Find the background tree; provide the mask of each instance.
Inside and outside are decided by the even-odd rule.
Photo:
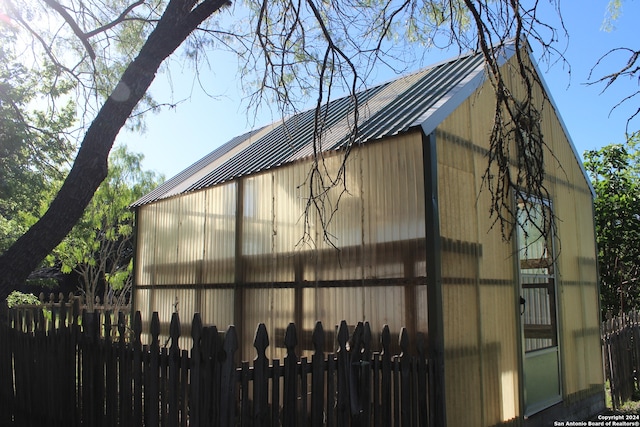
[[[144,171],[141,165],[142,155],[128,152],[125,147],[118,147],[112,152],[109,162],[109,173],[96,192],[82,217],[69,234],[48,258],[52,264],[61,264],[62,271],[66,273],[76,271],[81,279],[80,289],[84,296],[88,309],[92,310],[97,296],[103,302],[121,306],[127,303],[132,282],[133,236],[134,218],[129,205],[159,184],[162,178],[152,172]]]
[[[16,37],[0,28],[0,110],[0,253],[7,249],[27,228],[29,217],[36,215],[43,199],[54,182],[63,178],[75,146],[67,131],[73,123],[75,116],[74,104],[69,100],[63,102],[61,107],[52,110],[43,105],[38,108],[28,107],[45,94],[54,95],[51,89],[54,84],[52,78],[55,74],[49,69],[38,75],[31,74],[27,68],[16,60],[14,53],[7,47]],[[56,81],[56,98],[64,96],[73,88],[69,82]]]
[[[252,106],[267,100],[274,103],[284,116],[298,110],[300,100],[316,97],[315,166],[307,177],[314,194],[307,208],[325,212],[324,187],[344,185],[344,168],[328,181],[320,177],[324,111],[334,93],[346,91],[352,96],[351,137],[344,156],[360,141],[358,131],[359,99],[354,95],[368,84],[369,76],[377,67],[392,64],[399,71],[415,61],[413,46],[419,45],[424,56],[432,49],[478,50],[484,56],[488,76],[496,95],[495,117],[484,183],[494,200],[491,213],[507,238],[516,218],[511,203],[513,190],[543,198],[547,196],[544,180],[543,140],[539,129],[540,106],[531,96],[540,81],[521,55],[528,42],[537,46],[543,59],[555,53],[562,59],[557,36],[563,29],[558,0],[543,2],[448,0],[408,0],[404,1],[314,0],[250,0],[223,9],[230,13],[212,15],[230,4],[221,0],[47,0],[40,2],[4,0],[3,22],[23,38],[33,54],[31,68],[37,72],[52,67],[62,81],[71,80],[76,90],[76,103],[84,107],[78,123],[85,132],[75,162],[59,192],[42,218],[0,257],[0,298],[25,277],[70,231],[107,173],[107,158],[118,132],[127,123],[136,127],[140,112],[155,105],[146,92],[164,60],[183,44],[182,52],[198,67],[205,65],[208,49],[228,48],[238,53],[243,60],[243,77],[255,83]],[[501,47],[507,40],[514,40],[518,65],[514,68],[529,90],[518,98],[510,91],[500,67],[504,53]],[[517,172],[512,173],[510,153],[537,153],[535,159],[516,158]],[[543,10],[551,11],[549,21],[540,21]],[[207,63],[214,68],[227,64]],[[510,149],[513,141],[518,150]]]
[[[633,308],[640,308],[640,288],[638,281],[640,270],[640,150],[640,134],[636,133],[624,144],[616,144],[608,145],[599,150],[584,152],[585,166],[597,195],[594,202],[600,274],[602,311],[603,319],[608,311],[617,314],[625,312]]]
[[[51,0],[41,3],[22,2],[18,4],[5,0],[2,4],[8,8],[0,22],[13,25],[32,35],[32,47],[38,47],[46,64],[52,64],[60,75],[73,80],[86,101],[85,118],[91,116],[93,106],[99,107],[84,135],[72,167],[58,193],[43,216],[0,257],[0,300],[4,300],[12,288],[25,280],[28,275],[62,240],[81,217],[97,188],[107,175],[107,158],[117,135],[144,96],[161,64],[200,25],[228,2],[217,0],[172,0],[167,3],[139,1],[129,5],[124,2],[71,2],[64,4]],[[114,86],[111,69],[116,73],[122,68],[118,64],[128,64]],[[34,27],[39,22],[51,22],[56,31]]]
[[[624,104],[638,104],[638,99],[640,99],[640,50],[627,46],[621,46],[610,50],[601,57],[594,66],[589,74],[590,84],[595,85],[599,84],[604,85],[603,91],[607,90],[610,86],[618,84],[624,80],[638,82],[638,87],[630,92],[622,99],[617,104],[612,107],[612,111]],[[602,26],[605,31],[615,31],[615,21],[622,15],[623,0],[610,0],[607,10],[607,14]],[[640,104],[635,110],[627,119],[627,125],[625,130],[628,138],[633,135],[632,121],[640,115]]]

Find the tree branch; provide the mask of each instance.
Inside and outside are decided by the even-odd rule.
[[[89,42],[87,36],[78,25],[68,12],[58,3],[54,0],[45,0],[43,1],[53,9],[58,12],[67,23],[78,38],[82,43],[86,50],[92,60],[95,60],[96,56],[95,52]]]
[[[106,31],[110,29],[123,22],[131,11],[138,6],[144,4],[144,0],[139,0],[129,6],[114,20],[107,24],[100,27],[84,34],[87,39]],[[48,1],[54,1],[52,0],[45,0]]]

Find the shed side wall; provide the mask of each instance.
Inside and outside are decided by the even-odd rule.
[[[520,404],[519,355],[516,292],[517,283],[511,244],[503,242],[499,229],[492,229],[492,220],[489,216],[490,199],[487,191],[483,190],[481,177],[487,163],[486,152],[483,147],[491,130],[493,99],[492,91],[484,90],[473,95],[439,126],[437,131],[441,235],[443,239],[461,243],[456,251],[443,252],[442,262],[445,342],[445,380],[447,392],[447,420],[449,426],[489,426],[512,420],[521,414]]]
[[[499,226],[492,228],[493,222],[489,217],[490,197],[481,180],[487,164],[487,153],[495,103],[492,88],[486,83],[437,128],[441,234],[443,238],[468,243],[460,245],[461,251],[443,252],[443,284],[448,425],[494,425],[520,416],[524,413],[520,367],[521,351],[517,262],[513,257],[514,244],[502,241]],[[599,317],[595,243],[591,193],[581,168],[551,104],[547,100],[544,104],[542,117],[543,137],[548,146],[545,150],[547,184],[558,226],[556,245],[559,251],[557,264],[562,387],[564,404],[570,404],[603,390],[602,365],[599,338]],[[510,89],[517,93],[523,89],[514,70],[510,75]],[[542,91],[534,94],[542,104]]]
[[[595,231],[591,190],[553,107],[547,101],[543,109],[542,131],[545,144],[545,169],[548,188],[551,195],[554,213],[557,217],[557,228],[556,251],[558,255],[557,270],[560,327],[559,331],[564,404],[570,404],[594,393],[603,393],[602,353],[600,349],[600,320],[598,278],[596,264]],[[512,87],[518,87],[516,70],[510,69]],[[541,88],[535,88],[536,99],[542,99]]]
[[[136,304],[146,320],[153,311],[159,311],[161,320],[168,321],[176,300],[183,325],[183,336],[189,336],[189,323],[194,312],[201,311],[205,325],[214,323],[221,329],[232,323],[242,328],[244,358],[253,359],[252,341],[257,323],[264,322],[271,337],[271,357],[283,357],[283,332],[290,321],[301,325],[302,347],[312,348],[305,342],[318,319],[330,332],[343,319],[353,326],[360,321],[369,321],[376,336],[386,323],[396,335],[404,325],[412,333],[427,330],[424,189],[421,134],[419,130],[356,148],[352,151],[343,175],[339,175],[343,158],[341,154],[328,155],[320,165],[321,174],[310,176],[311,161],[298,162],[239,179],[234,182],[139,207],[139,233]],[[311,185],[315,194],[326,194],[325,199],[309,200]],[[328,189],[330,179],[336,180],[335,185]],[[310,202],[309,217],[303,214]]]

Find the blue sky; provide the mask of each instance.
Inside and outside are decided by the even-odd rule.
[[[212,68],[199,74],[200,83],[194,79],[195,72],[174,59],[169,64],[170,76],[160,73],[150,90],[158,102],[173,102],[184,100],[175,107],[156,114],[149,114],[146,119],[147,130],[143,135],[123,131],[116,143],[127,144],[131,151],[144,153],[144,169],[154,170],[170,178],[233,137],[258,126],[267,124],[280,118],[279,112],[265,109],[257,116],[247,112],[247,103],[239,86],[238,67],[234,57],[228,53],[220,52],[210,57]],[[621,99],[638,89],[638,80],[624,79],[602,93],[603,85],[586,86],[592,68],[600,57],[613,48],[626,47],[637,49],[640,1],[630,0],[623,2],[622,14],[610,32],[602,31],[602,25],[609,0],[590,0],[586,2],[572,0],[561,2],[563,18],[569,35],[568,46],[563,39],[558,45],[567,47],[565,54],[572,70],[560,63],[548,63],[539,58],[540,52],[534,48],[533,56],[537,61],[547,85],[579,154],[589,149],[595,149],[610,143],[623,142],[627,118],[638,108],[638,100],[610,111]],[[603,75],[624,64],[629,56],[613,56],[594,72],[595,76]],[[443,57],[434,55],[433,61],[428,56],[422,66],[437,62]],[[383,76],[369,83],[374,84],[388,80],[391,75]],[[632,131],[640,129],[640,117],[630,129]],[[422,68],[419,63],[413,69]]]

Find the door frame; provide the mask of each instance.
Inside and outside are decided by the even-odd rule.
[[[514,229],[514,242],[515,254],[514,265],[516,269],[516,294],[517,320],[519,328],[519,344],[521,405],[524,418],[526,418],[563,401],[562,362],[560,316],[558,293],[558,259],[556,247],[556,235],[553,225],[550,226],[550,233],[548,245],[551,250],[551,257],[553,269],[549,279],[553,284],[553,306],[555,321],[555,345],[531,351],[526,351],[526,345],[524,315],[521,297],[523,296],[523,272],[520,256],[522,248],[520,234],[520,224],[517,219]],[[545,398],[539,398],[533,402],[528,402],[528,389],[533,386],[531,380],[527,385],[527,372],[530,378],[533,376],[540,379],[539,383],[549,379],[554,380],[557,388],[557,394],[550,394]],[[551,200],[520,194],[523,201],[534,203],[545,206],[553,216],[553,206]],[[516,216],[520,210],[518,198],[514,197]],[[538,369],[540,376],[532,375]],[[541,369],[540,365],[546,365],[546,369]]]

